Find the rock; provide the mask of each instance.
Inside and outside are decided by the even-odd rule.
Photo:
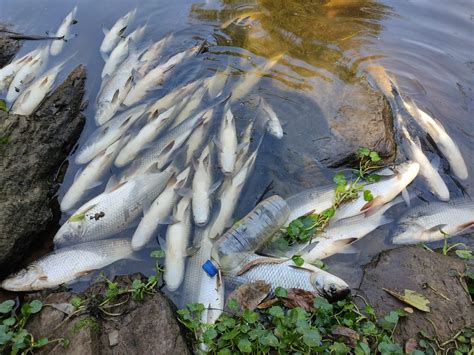
[[[21,42],[17,40],[13,40],[1,35],[1,31],[0,33],[0,68],[4,66],[10,62],[15,55],[19,49],[21,45]],[[0,29],[4,29],[5,27],[1,25],[0,24]]]
[[[395,337],[400,343],[404,344],[423,330],[432,335],[436,332],[439,339],[442,342],[452,337],[454,333],[466,326],[474,324],[474,308],[468,295],[464,290],[457,277],[450,275],[464,272],[465,264],[459,259],[428,251],[421,247],[414,246],[395,249],[382,253],[366,266],[364,275],[360,287],[362,293],[370,305],[372,305],[379,315],[384,315],[393,310],[408,306],[381,289],[385,288],[403,294],[404,289],[410,289],[425,296],[430,302],[430,313],[416,311],[400,321],[395,332]],[[450,298],[447,301],[443,296]]]
[[[69,154],[81,132],[84,124],[84,118],[81,112],[86,74],[85,68],[79,65],[58,88],[44,101],[36,112],[30,116],[11,115],[0,110],[0,268],[0,277],[10,273],[29,252],[36,239],[52,225],[53,215],[50,205],[55,192],[53,182],[61,166]]]
[[[33,316],[26,327],[35,337],[48,336],[49,340],[63,338],[68,339],[70,345],[65,348],[60,344],[56,343],[41,348],[40,354],[60,354],[64,355],[77,354],[84,355],[107,354],[168,354],[172,353],[181,354],[190,354],[189,350],[175,315],[174,308],[168,299],[160,292],[145,296],[143,301],[133,301],[129,294],[119,299],[111,301],[109,305],[119,304],[115,307],[108,308],[107,311],[115,316],[107,315],[98,309],[97,305],[103,300],[108,289],[106,283],[98,283],[92,285],[83,293],[78,296],[83,300],[90,300],[86,311],[81,314],[70,316],[53,307],[46,307],[37,315]],[[68,292],[50,294],[41,300],[46,304],[60,304],[70,301],[75,294]],[[140,275],[118,277],[114,281],[121,287],[129,287],[134,279],[141,277]]]

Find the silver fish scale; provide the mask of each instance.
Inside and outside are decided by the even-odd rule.
[[[133,164],[132,168],[141,170],[150,166],[157,161],[159,157],[165,148],[174,141],[178,138],[183,135],[189,135],[199,120],[202,119],[203,113],[201,113],[183,122],[171,130],[164,136],[162,137],[150,148]]]
[[[239,276],[230,274],[224,276],[225,281],[228,282],[236,287],[246,283],[262,280],[270,284],[273,291],[276,287],[291,288],[298,288],[313,292],[317,292],[310,280],[311,272],[303,269],[291,266],[292,261],[288,262],[280,263],[270,263],[260,264],[253,267],[250,270]],[[259,257],[247,259],[252,261],[258,259]]]
[[[83,231],[81,235],[65,235],[65,240],[55,240],[55,245],[62,245],[65,241],[72,242],[95,240],[104,239],[124,230],[133,220],[141,214],[144,206],[155,199],[164,188],[172,173],[170,168],[168,170],[158,174],[148,174],[129,181],[114,191],[100,195],[91,201],[84,207],[78,210],[79,214],[83,210],[87,209],[87,206],[94,206],[85,213],[85,218],[79,222],[67,222],[63,227],[70,223],[82,223]]]
[[[291,212],[287,220],[287,224],[295,219],[313,211],[315,209],[320,212],[332,206],[335,196],[334,186],[331,185],[326,186],[303,191],[292,196],[286,199]]]
[[[70,247],[56,250],[55,252],[44,257],[33,263],[33,265],[38,265],[52,282],[57,281],[61,283],[66,282],[65,279],[83,272],[100,269],[116,261],[127,257],[133,253],[129,240],[105,240],[79,244]]]
[[[446,224],[450,229],[459,225],[466,223],[470,221],[474,222],[474,202],[470,201],[471,202],[463,202],[456,204],[437,202],[422,206],[416,207],[410,210],[401,218],[400,223],[415,223],[420,225],[427,229],[434,227],[441,224]]]

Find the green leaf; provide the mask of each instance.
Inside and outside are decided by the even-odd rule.
[[[78,222],[84,220],[86,215],[85,213],[80,213],[73,215],[69,218],[69,222]]]
[[[145,285],[144,284],[140,279],[134,279],[132,283],[132,288],[136,290],[136,289],[140,289],[140,288]]]
[[[243,316],[244,320],[249,323],[255,323],[259,318],[258,314],[255,312],[247,309],[247,310],[244,311]]]
[[[239,340],[238,345],[239,350],[243,353],[251,353],[252,351],[252,346],[249,340],[245,338]]]
[[[25,317],[29,316],[31,313],[31,305],[28,303],[26,303],[21,306],[21,314]]]
[[[365,156],[369,156],[371,151],[367,148],[363,147],[364,148],[359,148],[357,151],[358,156],[361,157]]]
[[[159,249],[157,250],[155,250],[150,253],[150,257],[158,259],[164,258],[165,256],[165,252],[163,250]]]
[[[5,319],[4,319],[2,323],[4,325],[9,327],[14,325],[16,322],[16,318],[14,317],[10,317]]]
[[[378,347],[378,350],[384,355],[403,355],[403,352],[400,346],[396,344],[387,342],[381,342]]]
[[[314,307],[319,310],[320,310],[325,313],[332,314],[333,310],[333,306],[324,298],[320,297],[316,297],[314,301]]]
[[[369,155],[370,158],[372,162],[377,162],[381,160],[381,159],[378,153],[374,151],[371,151]]]
[[[297,255],[294,255],[292,258],[292,260],[296,266],[302,266],[304,264],[304,260],[301,256]]]
[[[392,310],[389,314],[384,317],[384,320],[393,325],[394,325],[398,322],[399,318],[397,312],[393,311]]]
[[[468,260],[473,260],[474,258],[474,257],[471,250],[456,250],[455,252],[457,256],[461,258],[461,259]]]
[[[370,174],[367,176],[365,178],[366,181],[372,183],[379,182],[381,178],[381,176],[377,174],[373,173],[375,174]]]
[[[233,310],[237,310],[239,305],[237,300],[235,299],[231,299],[228,301],[228,305],[229,309]]]
[[[273,333],[269,332],[264,336],[259,339],[260,343],[265,346],[278,347],[279,343],[278,339]]]
[[[337,355],[349,354],[349,350],[345,344],[340,342],[335,342],[335,343],[331,345],[330,349]]]
[[[70,304],[72,305],[76,308],[79,308],[82,304],[82,299],[80,297],[76,296],[75,296],[71,299]]]
[[[226,348],[219,350],[217,354],[218,355],[232,355],[232,353],[230,349],[229,348]]]
[[[282,298],[287,297],[288,293],[288,292],[285,288],[279,287],[278,286],[275,290],[275,296]]]
[[[8,112],[7,106],[5,100],[1,99],[0,100],[0,110],[3,111]]]
[[[355,355],[370,355],[370,348],[367,343],[363,342],[359,342],[354,350]]]
[[[416,308],[419,310],[426,312],[430,312],[430,309],[428,305],[430,302],[426,297],[414,291],[406,289],[404,290],[404,294],[402,295],[390,290],[382,288],[387,292],[401,301],[406,303],[411,306]]]
[[[332,207],[330,208],[329,208],[323,211],[324,212],[320,213],[328,218],[332,218],[335,214],[336,210]]]
[[[0,313],[5,314],[11,312],[15,304],[15,301],[11,300],[7,300],[1,303],[0,304]]]
[[[283,309],[279,306],[272,306],[268,311],[268,313],[272,316],[276,318],[284,318],[285,315]]]
[[[373,196],[370,190],[364,190],[364,200],[367,201],[372,201],[374,197]]]
[[[343,186],[347,185],[347,181],[343,173],[339,172],[334,175],[333,180],[338,186]]]
[[[41,347],[47,345],[49,343],[49,339],[46,337],[42,337],[39,339],[38,340],[35,345],[37,347]]]
[[[311,347],[315,347],[319,346],[322,338],[318,330],[314,329],[306,329],[303,334],[303,341],[307,346]]]
[[[207,329],[203,334],[203,338],[206,343],[211,343],[213,339],[215,339],[216,338],[218,334],[216,330],[213,328],[209,328],[211,329]]]

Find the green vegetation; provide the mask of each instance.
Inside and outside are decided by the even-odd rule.
[[[178,311],[180,320],[194,335],[194,344],[201,349],[206,349],[209,353],[223,355],[245,353],[257,354],[278,353],[309,354],[313,353],[354,354],[361,355],[379,352],[383,354],[404,354],[402,347],[394,342],[393,335],[400,318],[409,315],[405,310],[393,311],[381,318],[376,317],[374,309],[367,304],[361,309],[352,300],[348,299],[331,304],[324,298],[318,297],[309,305],[310,311],[298,306],[289,310],[283,303],[288,291],[279,287],[275,292],[276,300],[267,308],[254,311],[250,310],[239,311],[237,301],[230,300],[228,306],[232,313],[223,313],[214,325],[203,324],[200,317],[205,307],[201,304],[191,304]],[[421,354],[420,350],[411,354]]]
[[[372,172],[381,167],[379,163],[381,159],[378,153],[365,148],[360,148],[357,152],[359,162],[357,169],[351,169],[354,179],[348,181],[345,175],[341,172],[336,173],[333,179],[335,185],[335,198],[332,206],[320,213],[313,213],[302,216],[296,219],[291,222],[283,235],[281,240],[277,242],[285,249],[296,243],[310,243],[313,237],[322,232],[336,212],[339,207],[344,203],[354,199],[362,192],[366,201],[371,201],[373,198],[372,192],[364,187],[368,184],[380,181],[380,176]],[[298,265],[305,261],[300,257],[294,256],[293,261]]]
[[[14,300],[7,300],[0,304],[0,353],[9,353],[13,355],[18,354],[26,354],[31,353],[35,350],[53,342],[62,342],[62,339],[49,340],[46,336],[36,339],[29,331],[24,328],[31,315],[40,312],[43,307],[42,301],[34,300],[28,303],[24,303],[20,308]]]
[[[6,103],[3,99],[0,99],[0,111],[3,111],[8,112],[8,109]]]

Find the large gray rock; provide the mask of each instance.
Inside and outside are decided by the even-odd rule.
[[[69,154],[81,132],[85,121],[81,112],[86,74],[84,66],[78,66],[58,88],[44,101],[36,112],[30,116],[11,115],[0,110],[0,261],[0,278],[7,274],[31,252],[30,248],[41,233],[45,232],[53,220],[53,213],[50,206],[54,192],[54,181],[59,169]]]
[[[2,35],[1,31],[0,33],[0,67],[2,67],[10,62],[11,60],[19,49],[21,45],[21,42],[17,40],[13,40],[8,38],[8,37]],[[4,29],[5,27],[1,25],[0,24],[0,29]]]
[[[104,282],[91,285],[80,297],[91,301],[88,305],[88,310],[79,315],[70,317],[59,309],[58,305],[69,303],[76,294],[65,292],[53,293],[43,298],[43,303],[53,305],[45,308],[38,314],[34,316],[26,327],[35,337],[48,336],[50,340],[54,339],[65,338],[69,341],[69,346],[65,348],[60,344],[53,344],[41,349],[40,354],[85,355],[110,354],[186,354],[190,353],[176,317],[174,309],[169,300],[163,294],[159,292],[146,296],[143,301],[133,301],[130,297],[127,302],[123,302],[129,295],[109,303],[121,305],[108,309],[109,313],[117,314],[114,316],[109,316],[97,309],[97,305],[104,297],[107,287]],[[122,287],[130,286],[133,279],[140,275],[118,277],[115,281]]]
[[[395,338],[404,345],[409,338],[415,338],[422,329],[435,337],[436,333],[442,343],[466,326],[474,324],[474,308],[468,295],[455,275],[464,273],[466,266],[462,260],[437,253],[428,251],[421,247],[416,246],[395,249],[379,254],[371,263],[366,266],[360,289],[368,302],[373,306],[379,315],[384,315],[395,309],[399,309],[407,306],[382,289],[385,288],[403,294],[404,289],[412,290],[425,296],[430,302],[429,306],[431,311],[427,313],[416,311],[400,321],[395,332]]]

